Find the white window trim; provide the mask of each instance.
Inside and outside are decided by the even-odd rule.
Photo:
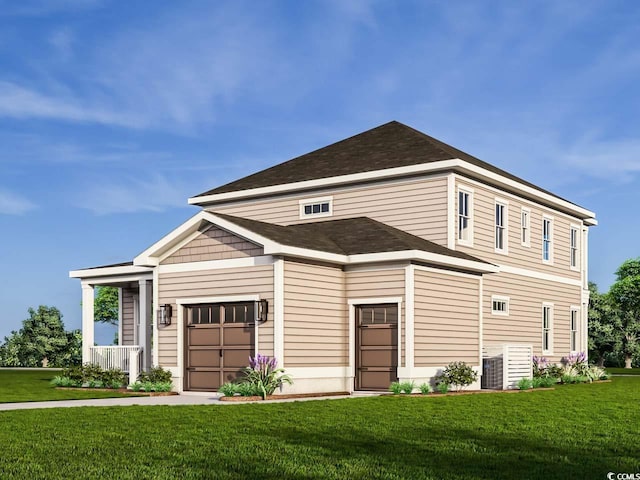
[[[456,196],[455,210],[456,226],[456,240],[457,244],[470,247],[473,247],[474,241],[474,189],[466,186],[458,185]],[[459,220],[460,216],[459,211],[459,197],[461,192],[469,195],[469,202],[468,206],[469,214],[469,225],[468,229],[469,233],[469,239],[459,239],[459,226],[460,222]]]
[[[581,255],[581,243],[580,245],[581,237],[581,226],[574,224],[570,224],[569,245],[569,266],[572,271],[580,271]],[[571,233],[574,229],[576,233],[575,237],[576,239],[576,265],[571,265],[572,256],[571,247]]]
[[[572,353],[576,353],[581,351],[581,338],[580,334],[581,330],[581,308],[578,306],[572,305],[570,306],[569,329],[569,349]],[[575,340],[575,349],[571,349],[571,335],[572,331],[576,331]],[[575,330],[571,330],[571,317],[573,312],[576,312],[575,323]]]
[[[541,311],[541,329],[542,351],[542,355],[553,355],[554,341],[554,303],[544,302],[543,301]],[[544,350],[544,310],[547,306],[550,310],[549,311],[549,342],[548,349]]]
[[[495,253],[506,255],[508,254],[508,247],[509,227],[508,229],[509,221],[509,203],[507,200],[500,198],[495,198],[494,205],[494,209],[493,216],[494,220],[493,225],[494,235],[494,249]],[[497,227],[495,211],[498,204],[504,207],[503,214],[503,228],[504,232],[503,239],[503,248],[501,249],[497,248],[496,245],[497,236],[496,235],[496,227]]]
[[[554,233],[555,228],[554,221],[554,217],[547,214],[543,214],[542,220],[541,231],[541,255],[543,264],[552,265],[554,264]],[[549,259],[545,261],[544,254],[544,221],[550,221],[549,242],[550,242],[549,249]]]
[[[323,197],[307,198],[299,200],[299,215],[300,219],[329,217],[333,215],[333,196],[325,196]],[[329,203],[329,211],[317,213],[305,214],[304,210],[305,206],[319,203]]]
[[[491,314],[499,316],[509,316],[510,310],[510,297],[503,296],[499,295],[492,295],[491,300]],[[497,311],[493,309],[493,301],[502,302],[506,302],[506,311]]]
[[[531,209],[526,207],[521,207],[520,228],[521,245],[524,247],[531,248]],[[523,240],[522,235],[522,219],[525,212],[528,218],[527,233],[528,234],[527,238]]]

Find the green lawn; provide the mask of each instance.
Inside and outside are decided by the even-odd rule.
[[[632,369],[621,368],[607,367],[606,370],[609,373],[615,375],[640,375],[640,368],[630,368]]]
[[[607,472],[640,472],[640,448],[638,444],[640,377],[617,377],[611,383],[561,386],[555,390],[510,394],[488,394],[432,398],[384,397],[271,404],[163,407],[123,407],[64,409],[0,412],[0,478],[226,478],[230,479],[289,478],[359,478],[560,479],[605,479]]]
[[[50,370],[0,370],[0,403],[58,400],[99,398],[122,397],[124,394],[113,392],[84,391],[70,390],[62,390],[56,389],[49,384],[53,377],[60,374],[60,371]]]

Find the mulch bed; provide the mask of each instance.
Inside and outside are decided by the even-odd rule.
[[[328,392],[326,393],[318,393],[296,394],[270,395],[266,397],[266,400],[278,400],[302,398],[324,397],[331,396],[346,396],[350,395],[349,392]],[[260,401],[264,400],[259,396],[241,396],[237,395],[232,397],[224,396],[220,397],[219,401],[234,402],[239,402]]]
[[[84,387],[56,387],[56,389],[61,390],[89,391],[110,392],[140,396],[167,396],[178,395],[178,392],[148,392],[140,391],[136,392],[132,390],[122,388],[120,389],[94,388]]]

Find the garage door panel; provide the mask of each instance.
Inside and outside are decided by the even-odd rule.
[[[219,369],[215,371],[188,371],[188,382],[190,390],[209,390],[207,391],[217,390],[221,386]]]
[[[398,354],[396,349],[391,349],[383,350],[378,349],[374,350],[361,350],[361,365],[368,367],[397,367]]]
[[[188,360],[187,358],[188,367],[220,367],[220,351],[219,347],[214,349],[190,349],[188,353]]]
[[[237,346],[254,345],[255,326],[251,324],[245,327],[239,327],[235,325],[231,326],[225,326],[224,331],[224,346]]]
[[[240,369],[248,366],[249,362],[249,358],[252,354],[252,349],[248,348],[244,349],[224,349],[224,366],[231,368],[236,368]]]
[[[391,383],[397,380],[395,372],[387,371],[362,371],[360,374],[360,382],[365,388],[373,390],[387,390]]]
[[[360,342],[361,346],[380,346],[397,345],[397,328],[390,328],[386,326],[383,328],[361,327],[361,331]]]
[[[195,346],[213,346],[220,345],[220,327],[215,327],[194,326],[187,329],[188,345],[192,347]]]

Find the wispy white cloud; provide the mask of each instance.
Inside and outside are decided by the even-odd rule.
[[[11,215],[22,215],[36,208],[35,204],[23,196],[4,189],[0,188],[0,214]]]
[[[10,82],[0,81],[0,116],[20,119],[35,118],[56,119],[77,122],[89,122],[138,128],[142,126],[142,119],[131,113],[124,113],[91,105],[84,104],[77,98],[64,98],[54,95],[48,95]]]
[[[73,55],[73,46],[75,41],[75,37],[72,31],[68,26],[54,30],[49,36],[48,41],[51,46],[60,59],[66,61],[70,60]]]
[[[155,174],[145,178],[125,177],[115,182],[113,178],[103,182],[98,178],[94,178],[94,183],[84,185],[75,196],[74,202],[76,206],[90,211],[99,215],[118,213],[155,212],[162,212],[172,208],[187,207],[187,198],[192,192],[192,188],[185,182],[158,174]]]

